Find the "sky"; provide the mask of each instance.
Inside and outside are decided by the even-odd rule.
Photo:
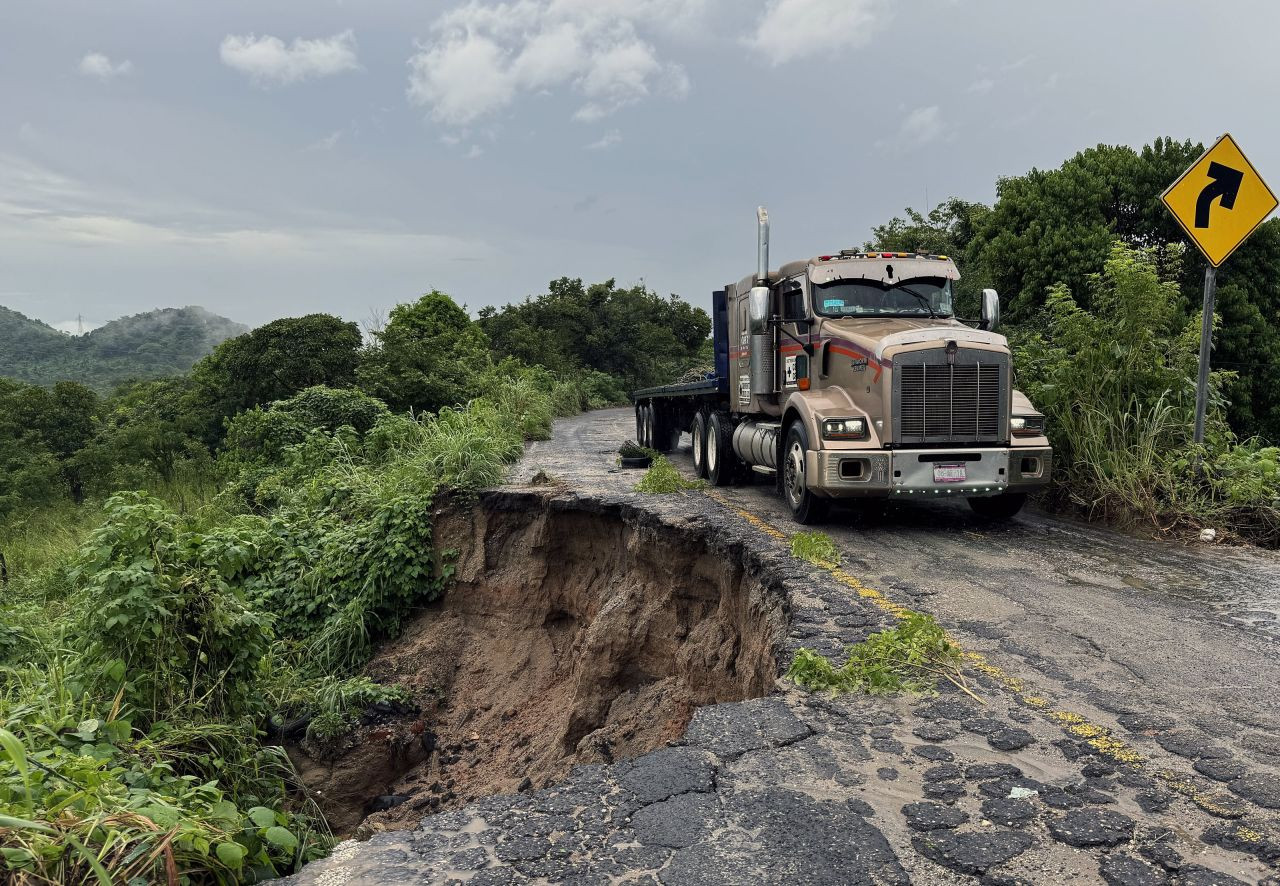
[[[991,203],[999,177],[1057,165],[1079,150],[1099,143],[1142,145],[1163,134],[1208,143],[1230,130],[1263,176],[1280,185],[1279,3],[1236,0],[1081,0],[1068,4],[1011,0],[550,0],[399,2],[387,0],[78,0],[8,0],[0,5],[0,304],[69,330],[160,307],[199,305],[249,325],[316,311],[364,322],[435,287],[475,310],[536,295],[558,276],[637,283],[708,306],[710,291],[755,269],[755,206],[770,208],[774,264],[863,243],[874,224],[952,196]]]

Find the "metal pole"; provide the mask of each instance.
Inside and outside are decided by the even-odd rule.
[[[1197,445],[1203,443],[1207,405],[1207,389],[1209,374],[1209,365],[1213,326],[1213,320],[1216,286],[1216,268],[1210,266],[1206,269],[1205,278],[1201,341],[1200,346],[1195,416],[1194,441]]]

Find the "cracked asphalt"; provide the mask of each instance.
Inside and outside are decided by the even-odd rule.
[[[331,886],[361,883],[955,884],[959,883],[1280,884],[1280,558],[1268,553],[1143,539],[1031,512],[1009,524],[985,524],[958,502],[896,507],[876,517],[838,511],[826,527],[844,556],[839,570],[792,559],[786,537],[797,529],[767,484],[648,497],[630,490],[640,473],[616,471],[612,453],[634,430],[630,410],[608,410],[557,422],[553,440],[531,445],[505,493],[547,496],[558,506],[613,512],[638,526],[663,523],[702,537],[708,548],[740,559],[787,599],[791,628],[778,656],[780,673],[801,645],[838,657],[845,646],[891,624],[902,607],[931,612],[963,648],[976,700],[944,686],[935,698],[808,695],[782,680],[767,698],[700,708],[680,741],[634,760],[579,768],[560,785],[513,796],[485,798],[454,812],[426,817],[417,828],[346,843],[287,882]],[[673,461],[688,473],[687,440]],[[525,486],[539,471],[551,477],[551,485]]]

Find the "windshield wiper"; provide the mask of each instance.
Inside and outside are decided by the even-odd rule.
[[[891,288],[899,289],[917,298],[922,304],[928,313],[930,319],[936,319],[943,316],[936,313],[932,307],[931,300],[929,297],[919,292],[904,284],[898,284]]]

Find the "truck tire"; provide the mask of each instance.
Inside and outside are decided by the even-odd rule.
[[[710,415],[706,430],[706,455],[707,479],[715,486],[727,486],[733,481],[739,470],[738,459],[732,445],[732,424],[725,413],[716,412]]]
[[[679,429],[675,427],[675,421],[668,415],[655,411],[654,416],[654,424],[652,448],[661,453],[671,452],[678,448],[680,433]]]
[[[700,478],[707,478],[706,454],[707,450],[707,417],[705,411],[699,411],[695,414],[690,430],[692,442],[692,455],[695,473]]]
[[[789,426],[785,440],[781,465],[783,493],[795,521],[803,525],[810,525],[824,521],[827,514],[829,503],[827,499],[816,496],[809,488],[806,481],[805,457],[809,447],[805,428],[802,421],[795,421]]]
[[[645,408],[643,404],[637,403],[635,407],[636,427],[635,442],[641,446],[645,446],[644,437],[644,416]]]
[[[654,436],[654,408],[652,404],[648,404],[643,407],[643,426],[642,433],[643,439],[639,442],[646,448],[653,448]]]
[[[1025,504],[1027,497],[1025,493],[1006,493],[993,497],[971,498],[967,499],[969,505],[975,514],[988,519],[999,520],[1008,520],[1017,514]]]

